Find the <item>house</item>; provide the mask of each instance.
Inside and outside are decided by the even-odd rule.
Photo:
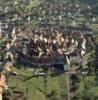
[[[72,35],[77,37],[81,37],[81,35],[88,36],[94,35],[93,34],[93,30],[92,29],[85,26],[80,27],[68,26],[66,28],[67,35]]]
[[[10,26],[8,22],[4,20],[5,21],[1,21],[0,19],[0,38],[5,37],[7,36],[7,38],[11,30],[12,26]]]

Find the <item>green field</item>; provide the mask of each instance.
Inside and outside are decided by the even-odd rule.
[[[34,77],[32,76],[32,72],[33,68],[23,68],[17,69],[19,68],[13,68],[12,71],[13,73],[13,71],[18,73],[18,75],[16,76],[12,76],[14,75],[9,76],[8,82],[8,86],[9,86],[8,90],[10,93],[10,94],[9,98],[13,100],[14,97],[15,99],[16,95],[14,92],[15,91],[19,91],[25,93],[23,94],[25,95],[20,97],[22,98],[18,100],[22,100],[22,99],[24,96],[28,97],[28,100],[60,100],[66,97],[67,95],[66,82],[66,78],[65,74],[62,74],[56,77],[53,77],[50,75],[48,73],[46,77]],[[41,68],[37,70],[42,70]]]

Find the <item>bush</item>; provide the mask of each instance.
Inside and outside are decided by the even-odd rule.
[[[48,94],[49,100],[61,100],[60,97],[60,95],[58,91],[56,90],[52,90],[50,94],[49,96]]]

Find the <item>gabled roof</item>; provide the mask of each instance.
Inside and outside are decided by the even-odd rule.
[[[73,38],[80,38],[81,37],[81,33],[79,32],[74,32],[71,34]]]

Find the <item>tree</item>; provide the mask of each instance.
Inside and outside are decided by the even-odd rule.
[[[40,0],[30,0],[29,5],[27,7],[28,10],[31,11],[35,8],[39,6],[42,2],[44,0],[38,1]]]
[[[50,100],[61,100],[58,90],[53,90],[52,89],[51,94]]]

